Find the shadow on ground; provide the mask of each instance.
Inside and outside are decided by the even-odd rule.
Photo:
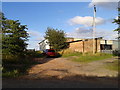
[[[54,77],[52,77],[41,79],[19,79],[21,78],[17,79],[3,79],[3,85],[2,83],[3,88],[118,88],[118,82],[117,80],[119,79],[115,78],[101,77],[97,78],[99,77],[92,77],[76,76],[72,76],[70,77],[66,77],[62,79],[58,79]]]
[[[20,62],[16,61],[18,62],[13,61],[12,63],[12,61],[10,62],[11,61],[7,62],[9,61],[2,63],[3,70],[2,68],[2,76],[6,78],[14,78],[19,77],[19,76],[28,74],[28,71],[27,70],[32,67],[38,64],[43,64],[55,59],[55,58],[59,58],[60,56],[60,55],[56,57],[48,57],[42,56],[41,58],[41,56],[38,58],[29,57],[25,59],[26,58],[21,58],[23,59],[18,61]]]
[[[45,56],[45,54],[43,58],[34,58],[34,61],[38,62],[38,64],[43,64],[55,59],[55,58],[59,58],[63,55],[57,54],[58,55],[53,57],[51,56]]]

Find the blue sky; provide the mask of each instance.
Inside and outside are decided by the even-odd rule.
[[[2,5],[2,11],[8,19],[19,20],[20,20],[21,24],[29,26],[28,27],[28,32],[30,36],[28,43],[28,48],[34,49],[39,50],[38,43],[45,38],[42,37],[46,34],[44,34],[48,26],[56,29],[56,28],[60,30],[60,29],[65,31],[67,36],[69,37],[80,38],[89,38],[93,37],[91,35],[92,29],[91,25],[93,18],[93,8],[91,4],[94,2],[3,2]],[[117,36],[116,32],[113,32],[114,29],[117,28],[117,25],[113,24],[112,22],[114,18],[117,18],[118,14],[116,7],[117,7],[117,3],[103,3],[97,2],[96,5],[97,10],[96,15],[96,37],[104,36],[104,39],[115,39],[116,35]]]

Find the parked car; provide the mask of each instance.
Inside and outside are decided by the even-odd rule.
[[[57,54],[54,49],[47,49],[43,51],[43,53],[44,55],[52,57],[53,56],[54,58]]]

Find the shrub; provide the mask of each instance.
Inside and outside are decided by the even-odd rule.
[[[15,77],[20,75],[23,74],[27,73],[28,68],[32,67],[30,66],[38,63],[36,61],[35,62],[33,58],[37,57],[41,57],[42,56],[40,51],[24,51],[22,54],[18,55],[7,54],[3,54],[2,63],[3,68],[2,66],[3,70],[2,68],[3,76],[4,77]]]
[[[113,55],[118,56],[120,56],[120,50],[114,50],[113,53]]]

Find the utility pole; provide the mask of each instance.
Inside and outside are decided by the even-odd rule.
[[[83,44],[83,52],[82,50],[83,54],[84,56],[84,50],[85,48],[84,43],[85,39],[82,40]]]
[[[96,26],[95,28],[96,23],[95,25],[96,12],[96,8],[94,4],[94,10],[93,23],[93,54],[95,54],[95,32]]]

